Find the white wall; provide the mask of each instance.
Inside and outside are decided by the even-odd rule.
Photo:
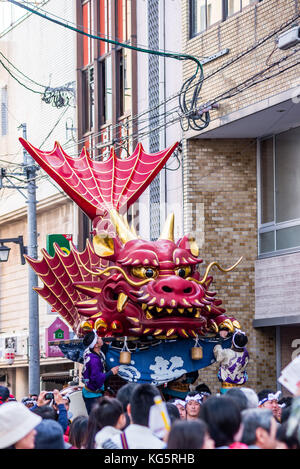
[[[22,72],[36,82],[45,86],[58,87],[76,80],[76,37],[74,32],[32,14],[6,31],[0,30],[0,51]],[[8,93],[8,134],[2,137],[0,128],[0,159],[15,163],[23,163],[23,148],[17,139],[22,135],[22,130],[18,130],[19,124],[26,123],[27,127],[27,138],[33,145],[46,151],[52,150],[55,140],[59,141],[62,145],[67,141],[66,128],[66,122],[76,128],[75,100],[72,107],[59,109],[43,102],[40,94],[34,93],[21,86],[0,64],[0,88],[7,85]],[[69,21],[75,21],[75,2],[67,0],[51,0],[45,3],[44,8]],[[25,200],[16,190],[0,190],[0,215],[24,206]],[[58,188],[41,176],[46,174],[41,170],[38,174],[38,186],[37,199],[41,200],[57,192]],[[10,9],[0,10],[0,16],[5,17],[6,25],[11,12],[14,18],[18,14],[17,10],[21,10],[24,16],[25,10],[13,5]],[[43,88],[29,81],[18,73],[17,75],[25,85],[37,91],[42,91]],[[15,69],[0,56],[2,61],[15,73]],[[5,165],[4,161],[0,161],[0,167]],[[4,25],[4,18],[0,27]],[[47,138],[52,129],[51,135]]]
[[[163,225],[165,218],[171,211],[175,211],[175,238],[180,237],[183,233],[182,194],[182,167],[175,171],[161,170],[161,224]],[[181,38],[181,0],[167,0],[159,3],[159,38],[160,50],[182,53]],[[161,115],[178,107],[178,98],[167,100],[178,93],[182,84],[182,63],[174,59],[160,57],[160,102],[168,101],[165,106],[160,107]],[[138,115],[149,109],[148,96],[148,61],[149,55],[145,53],[138,53]],[[137,42],[139,46],[148,48],[147,0],[143,1],[137,1]],[[179,123],[169,125],[170,120],[178,115],[174,113],[166,119],[167,126],[161,129],[160,140],[160,146],[161,150],[180,140],[182,133]],[[149,240],[150,227],[149,222],[149,189],[140,198],[140,236]],[[176,159],[172,157],[166,165],[174,170],[178,166]],[[141,139],[146,151],[149,151],[148,135]],[[140,123],[140,129],[145,127],[145,123]],[[149,117],[146,113],[144,117]]]

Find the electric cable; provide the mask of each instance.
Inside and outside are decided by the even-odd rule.
[[[218,73],[237,62],[237,61],[254,51],[261,46],[271,39],[284,29],[291,25],[294,21],[300,17],[300,14],[296,14],[291,18],[287,21],[283,23],[277,28],[273,31],[262,38],[254,44],[249,47],[214,70],[210,73],[205,76],[204,81],[205,82],[216,75]],[[164,101],[141,113],[137,114],[130,119],[129,123],[134,122],[151,111],[156,110],[163,105],[166,104],[179,97],[182,90],[178,94],[178,92],[169,97]],[[118,123],[111,127],[112,131],[113,130],[123,124]],[[84,138],[77,141],[78,145],[84,143],[86,139]],[[94,133],[94,137],[101,135],[102,131]],[[188,130],[184,126],[184,124],[181,120],[181,125],[183,130]],[[186,97],[182,98],[183,103],[182,108],[184,108]],[[184,113],[183,111],[184,116],[186,113],[186,108]]]
[[[60,20],[51,17],[46,14],[31,8],[15,0],[8,0],[9,2],[22,8],[47,20],[78,33],[93,39],[99,40],[113,45],[144,53],[170,58],[182,61],[183,60],[190,60],[196,63],[196,69],[193,75],[186,80],[182,86],[182,91],[179,96],[182,96],[183,92],[188,90],[191,85],[196,79],[199,73],[199,77],[193,93],[192,98],[189,102],[185,101],[179,100],[179,107],[183,106],[182,111],[187,114],[188,123],[191,115],[193,120],[193,125],[197,127],[200,130],[206,127],[210,123],[203,120],[203,118],[193,114],[194,107],[197,103],[198,98],[203,82],[203,68],[200,60],[193,56],[188,54],[170,53],[163,51],[142,48],[129,44],[116,41],[116,40],[104,38],[84,31],[74,26],[72,26]],[[185,111],[189,110],[189,114]]]

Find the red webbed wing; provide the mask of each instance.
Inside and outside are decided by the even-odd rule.
[[[124,160],[117,157],[112,147],[109,158],[105,161],[98,161],[91,159],[85,147],[78,158],[73,158],[67,155],[57,141],[52,151],[48,152],[42,151],[36,148],[24,139],[20,138],[20,142],[37,163],[44,169],[92,220],[98,216],[112,209],[122,212],[122,208],[127,208],[134,203],[163,167],[177,146],[178,142],[163,151],[148,155],[144,150],[142,144],[138,144],[133,154]]]
[[[96,255],[90,242],[88,241],[84,252],[79,252],[72,243],[69,254],[64,253],[59,246],[55,244],[55,253],[52,258],[47,251],[42,248],[42,260],[37,260],[26,256],[27,261],[36,273],[39,278],[43,283],[43,287],[38,287],[34,288],[38,294],[48,302],[66,321],[71,326],[75,333],[77,333],[80,322],[84,319],[79,308],[77,306],[80,301],[88,300],[91,296],[78,291],[75,287],[75,284],[84,282],[97,284],[100,289],[100,282],[99,277],[91,275],[84,267],[91,270],[101,269],[107,267],[108,263]]]

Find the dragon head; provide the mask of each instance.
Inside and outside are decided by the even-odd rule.
[[[218,331],[218,326],[226,321],[229,329],[234,327],[231,320],[224,315],[225,309],[218,307],[222,302],[216,299],[214,293],[207,290],[213,278],[208,276],[209,270],[214,263],[210,264],[202,279],[196,267],[203,261],[198,258],[199,250],[194,239],[186,236],[174,242],[174,215],[172,214],[167,218],[163,231],[157,241],[148,241],[138,238],[134,230],[130,229],[125,219],[113,210],[110,216],[116,230],[116,237],[96,234],[93,239],[94,252],[111,263],[107,268],[88,272],[99,277],[98,290],[95,290],[95,282],[82,282],[75,285],[78,290],[90,295],[91,299],[78,304],[81,313],[87,316],[91,308],[99,312],[90,316],[88,322],[84,321],[82,327],[94,327],[100,336],[128,336],[139,337],[151,335],[161,338],[192,337]],[[218,268],[224,271],[232,270],[236,264],[231,269]]]

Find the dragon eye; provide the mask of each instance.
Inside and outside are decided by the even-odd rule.
[[[135,267],[131,269],[131,271],[132,275],[136,276],[136,277],[144,279],[147,278],[155,278],[157,275],[157,270],[154,268],[150,267],[144,268],[146,267]]]
[[[189,275],[191,274],[191,267],[189,266],[182,266],[175,270],[176,275],[181,276],[179,277],[185,278]]]

